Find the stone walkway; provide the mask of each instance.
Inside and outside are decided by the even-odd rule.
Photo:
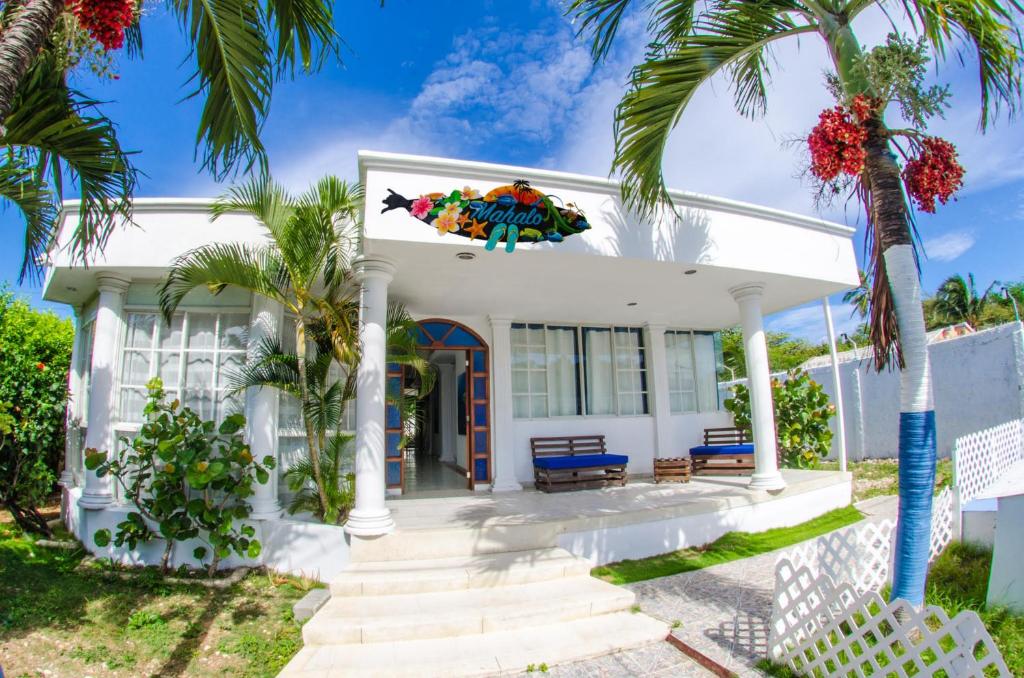
[[[637,593],[637,601],[644,613],[670,623],[680,622],[672,633],[689,645],[741,676],[763,676],[754,666],[766,655],[768,627],[772,603],[774,567],[778,551],[691,572],[647,581],[627,586]],[[571,677],[604,678],[635,676],[708,676],[712,675],[666,642],[640,649],[558,667],[551,671],[551,675]],[[896,519],[896,497],[877,497],[857,504],[868,520]]]

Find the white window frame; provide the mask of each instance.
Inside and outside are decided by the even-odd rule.
[[[665,331],[665,341],[666,359],[668,351],[667,337],[671,334],[684,334],[690,336],[690,353],[694,387],[693,398],[696,409],[692,410],[675,411],[671,410],[671,394],[676,393],[686,393],[686,391],[672,390],[670,384],[669,393],[670,415],[681,415],[718,412],[722,411],[721,398],[717,397],[718,407],[714,409],[702,409],[700,401],[700,394],[701,378],[698,368],[696,352],[696,334],[709,334],[714,335],[718,333],[705,330],[699,330],[675,328],[670,328]],[[715,355],[715,388],[717,394],[719,382],[717,377],[718,369],[718,354],[716,350]],[[667,363],[664,369],[668,369]]]
[[[542,347],[546,359],[549,327],[561,330],[573,328],[576,332],[577,414],[569,415],[551,415],[551,396],[547,390],[542,394],[513,391],[513,403],[516,397],[543,395],[546,399],[548,413],[544,416],[517,417],[513,408],[513,418],[519,421],[527,421],[533,419],[568,419],[581,417],[598,418],[621,417],[652,417],[651,399],[650,358],[647,335],[642,327],[630,325],[579,324],[563,322],[537,322],[516,320],[511,323],[510,332],[518,326],[535,329],[539,326],[544,328],[544,341]],[[583,333],[584,328],[610,331],[613,402],[615,411],[610,414],[589,414],[586,394],[585,351]],[[639,413],[622,413],[619,400],[619,371],[634,371],[642,376],[641,383],[646,387],[639,391],[631,391],[622,395],[640,395],[647,411]],[[642,368],[619,368],[615,336],[616,330],[625,330],[638,333]],[[516,368],[513,364],[512,371],[544,371],[546,387],[550,382],[547,378],[547,359],[543,368]],[[516,343],[510,333],[510,345],[513,353],[519,348],[529,348],[535,345]],[[529,377],[526,385],[529,390]]]
[[[247,307],[232,306],[216,307],[198,307],[184,306],[177,308],[174,315],[183,314],[180,345],[176,348],[159,348],[160,329],[166,322],[160,309],[150,306],[127,306],[124,310],[120,331],[119,349],[115,368],[117,395],[114,413],[114,430],[116,434],[133,433],[140,429],[142,421],[123,420],[121,416],[123,400],[128,389],[145,389],[145,384],[124,384],[125,359],[128,352],[149,352],[149,366],[147,381],[155,377],[158,363],[157,358],[162,353],[179,353],[178,380],[174,385],[165,384],[165,390],[181,398],[186,372],[187,354],[210,354],[212,361],[210,391],[214,398],[216,410],[220,419],[219,405],[222,395],[227,389],[218,387],[220,372],[220,357],[225,354],[247,356],[248,346],[237,349],[225,349],[220,346],[221,332],[221,316],[226,315],[238,315],[247,317],[245,326],[247,332],[251,323],[251,309]],[[195,315],[215,315],[213,346],[209,349],[189,349],[187,345],[188,340],[189,318]],[[156,316],[149,348],[128,347],[128,320],[132,314],[147,314]]]

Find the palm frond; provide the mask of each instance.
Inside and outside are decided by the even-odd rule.
[[[613,44],[625,12],[634,0],[574,0],[565,13],[573,16],[573,22],[579,21],[578,34],[592,33],[591,53],[595,61],[606,58]]]
[[[224,177],[240,165],[247,171],[257,164],[266,170],[265,150],[259,137],[259,131],[268,113],[273,82],[274,68],[263,12],[260,5],[250,0],[174,0],[170,5],[180,22],[191,45],[196,67],[191,80],[194,88],[188,97],[201,97],[203,101],[196,141],[197,149],[202,148],[202,163],[216,178]]]
[[[297,64],[305,72],[317,71],[329,55],[337,56],[340,39],[334,27],[333,3],[323,2],[316,0],[271,0],[267,5],[268,21],[277,28],[276,57],[279,73],[287,71],[293,73]]]
[[[759,105],[758,93],[763,91],[763,86],[750,80],[764,77],[750,68],[762,63],[761,58],[751,63],[750,58],[775,41],[816,30],[813,24],[797,25],[790,15],[796,6],[786,0],[769,0],[757,3],[728,3],[710,12],[696,22],[693,35],[678,36],[669,52],[653,55],[633,70],[631,87],[617,107],[615,121],[616,152],[612,170],[622,173],[622,191],[625,202],[645,218],[651,216],[660,204],[670,203],[662,172],[662,161],[668,138],[697,90],[720,72],[731,67],[733,76],[741,78],[737,87],[738,101],[746,101],[751,111]]]
[[[19,283],[30,277],[39,267],[33,262],[38,262],[45,253],[53,236],[57,211],[55,207],[55,199],[45,183],[38,180],[24,155],[9,153],[5,161],[0,164],[0,199],[14,205],[21,211],[26,223],[23,260],[19,275]]]
[[[23,167],[28,159],[34,163],[33,175],[38,188],[52,194],[55,204],[63,199],[63,182],[66,174],[77,186],[81,201],[79,213],[68,243],[72,255],[83,260],[89,252],[102,248],[116,224],[131,221],[130,196],[136,185],[136,172],[119,143],[113,123],[98,112],[98,103],[66,85],[64,73],[53,52],[43,51],[19,86],[12,110],[4,122],[0,143],[9,149],[9,155],[19,156]],[[24,252],[21,276],[38,275],[37,250]],[[47,227],[29,224],[37,236],[54,228],[52,223]]]
[[[175,260],[166,280],[159,290],[161,310],[169,317],[189,292],[203,286],[215,295],[228,286],[233,285],[287,305],[289,301],[287,290],[281,286],[283,263],[277,250],[268,246],[257,246],[246,243],[217,243],[192,250],[182,255]]]
[[[1021,100],[1022,90],[1022,50],[1021,33],[1015,24],[1024,6],[1016,0],[1001,2],[997,0],[903,0],[904,11],[941,57],[945,57],[948,50],[952,49],[963,60],[962,45],[969,45],[977,61],[981,100],[980,126],[983,130],[998,114],[1001,107],[1005,105],[1011,118],[1015,115]]]

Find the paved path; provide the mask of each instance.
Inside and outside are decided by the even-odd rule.
[[[773,552],[696,571],[628,585],[636,594],[643,612],[668,622],[681,622],[672,633],[691,646],[742,676],[762,676],[754,667],[766,654],[768,627],[772,603],[774,567],[778,552]],[[552,675],[569,677],[684,676],[708,676],[712,675],[665,642],[655,646],[563,666],[552,671]],[[868,520],[895,519],[896,498],[888,496],[864,501],[857,504]],[[674,657],[677,663],[669,672],[658,662],[671,662]]]

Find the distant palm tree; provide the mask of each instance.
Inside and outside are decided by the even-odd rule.
[[[969,273],[966,280],[959,274],[948,277],[939,287],[934,298],[933,313],[936,319],[943,321],[947,324],[966,323],[976,329],[982,325],[984,312],[990,304],[996,301],[992,291],[999,283],[993,282],[980,296],[977,291],[973,274]]]
[[[851,305],[853,308],[851,315],[856,314],[862,319],[866,319],[869,313],[871,296],[871,282],[867,274],[864,270],[858,270],[858,273],[860,282],[858,286],[846,292],[843,296],[843,302]]]

